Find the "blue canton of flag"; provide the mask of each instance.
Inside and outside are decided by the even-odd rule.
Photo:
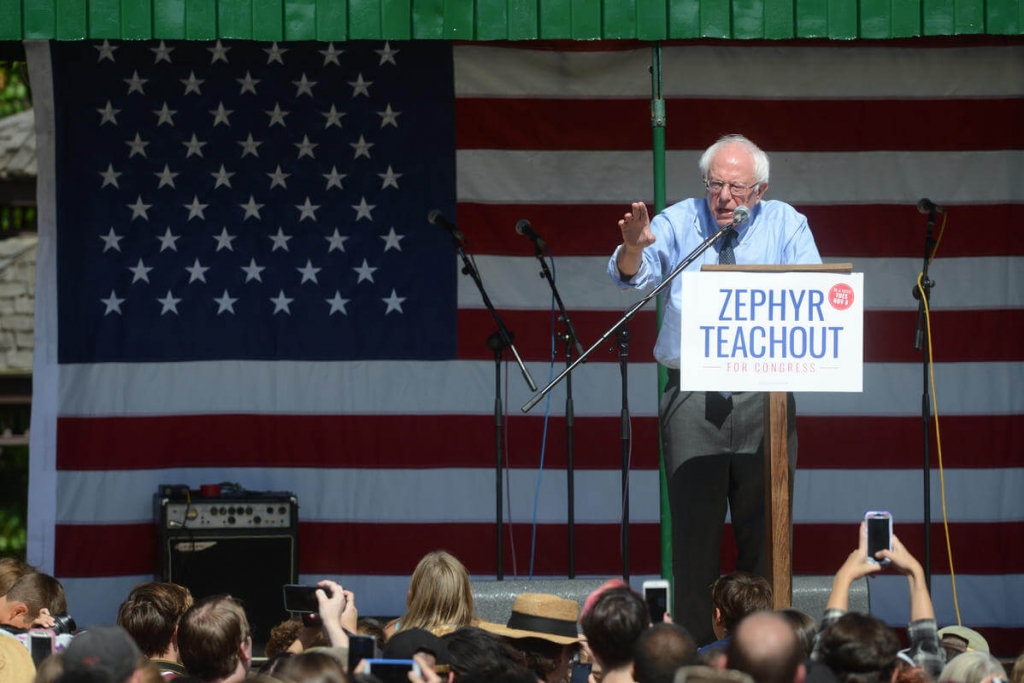
[[[431,208],[454,216],[455,156],[451,45],[444,43],[181,42],[53,43],[57,141],[59,355],[61,363],[281,359],[289,360],[446,359],[455,357],[456,271],[450,237],[426,221]]]

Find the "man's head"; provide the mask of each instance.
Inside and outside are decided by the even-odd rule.
[[[718,578],[712,586],[713,627],[717,636],[721,638],[732,632],[743,618],[754,612],[772,609],[772,589],[766,579],[755,574],[738,571]]]
[[[142,666],[145,662],[145,658],[132,638],[122,627],[93,627],[75,636],[62,655],[65,675],[72,680],[92,680],[104,683],[140,683],[143,675]]]
[[[227,678],[241,668],[247,672],[251,662],[251,641],[248,621],[243,606],[237,599],[227,595],[217,595],[200,600],[185,612],[178,627],[178,646],[182,663],[191,675],[209,681]]]
[[[177,584],[161,582],[145,582],[134,587],[119,608],[117,616],[117,624],[125,629],[134,639],[146,656],[150,658],[164,658],[169,655],[169,650],[176,649],[175,636],[179,621],[186,611],[194,602],[190,590]]]
[[[863,613],[848,612],[822,632],[819,643],[820,658],[837,676],[842,683],[890,683],[895,670],[900,646],[898,639],[889,627],[879,619]]]
[[[650,619],[646,603],[642,597],[626,585],[601,590],[595,600],[588,599],[581,622],[581,626],[591,650],[606,672],[629,664],[632,660],[633,645],[644,629],[649,626]]]
[[[43,609],[47,609],[51,615],[66,612],[67,606],[65,594],[62,586],[54,577],[37,572],[32,572],[21,577],[13,584],[4,596],[0,596],[0,624],[23,628],[29,628]]]
[[[986,639],[977,631],[963,626],[952,625],[939,629],[938,634],[948,662],[962,653],[974,651],[989,652],[989,646]]]
[[[634,674],[633,679],[639,683],[672,683],[677,669],[694,663],[696,655],[696,643],[687,631],[681,626],[670,623],[658,623],[643,631],[636,641],[633,648]]]
[[[729,135],[721,138],[705,151],[700,160],[699,166],[707,191],[706,200],[709,208],[718,225],[723,226],[733,220],[733,211],[737,206],[744,205],[751,209],[757,204],[768,187],[769,173],[769,161],[767,155],[754,143],[742,135]]]
[[[804,675],[802,647],[796,633],[785,618],[772,612],[763,611],[751,614],[742,620],[734,631],[726,650],[726,667],[752,675],[756,683],[802,683]]]

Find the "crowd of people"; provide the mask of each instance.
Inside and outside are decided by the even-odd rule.
[[[719,681],[747,683],[1024,683],[1024,653],[1012,667],[1012,678],[977,631],[957,625],[939,629],[921,565],[894,536],[892,549],[868,558],[866,532],[862,524],[858,544],[834,576],[832,590],[821,620],[793,608],[774,610],[770,585],[764,578],[741,570],[722,576],[709,589],[712,610],[707,616],[716,640],[700,643],[667,613],[663,622],[652,624],[645,599],[620,579],[608,580],[580,605],[574,600],[542,592],[516,595],[507,623],[491,623],[475,617],[470,577],[463,563],[446,551],[429,552],[411,573],[404,615],[387,622],[358,615],[357,595],[328,578],[316,584],[317,612],[295,615],[274,627],[260,657],[256,656],[245,605],[229,594],[194,598],[187,587],[165,582],[146,582],[134,587],[119,606],[115,625],[96,626],[62,636],[62,643],[40,657],[27,636],[75,628],[59,581],[11,558],[0,560],[0,683],[336,683],[486,683],[669,683]],[[886,568],[874,558],[908,579],[911,619],[904,644],[890,627],[872,615],[848,611],[850,584]],[[417,664],[394,673],[381,666],[411,660]]]

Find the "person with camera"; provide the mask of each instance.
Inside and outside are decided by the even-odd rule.
[[[937,679],[945,663],[945,656],[938,636],[934,609],[921,564],[905,547],[896,535],[891,536],[891,549],[879,550],[874,557],[868,557],[867,524],[862,522],[859,529],[859,544],[836,573],[812,657],[827,664],[843,682],[850,672],[879,671],[879,681],[887,681],[885,672],[895,671],[899,641],[886,624],[872,616],[848,612],[850,586],[858,579],[882,571],[884,562],[907,577],[910,591],[910,622],[907,629],[910,642],[909,656],[931,682]]]
[[[59,616],[62,621],[66,619],[67,605],[64,590],[59,581],[52,576],[38,572],[31,572],[16,580],[5,595],[0,596],[0,625],[23,629],[34,627],[52,629],[56,626]]]

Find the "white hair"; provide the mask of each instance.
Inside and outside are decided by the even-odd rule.
[[[699,163],[702,179],[707,179],[711,163],[717,153],[724,147],[728,145],[738,144],[743,146],[753,155],[755,178],[755,182],[760,185],[769,183],[769,160],[767,154],[748,138],[738,134],[729,134],[721,137],[702,154]]]
[[[979,683],[989,675],[996,674],[1005,678],[1006,673],[1000,662],[988,653],[980,651],[971,651],[957,655],[946,664],[938,679],[938,683]]]

